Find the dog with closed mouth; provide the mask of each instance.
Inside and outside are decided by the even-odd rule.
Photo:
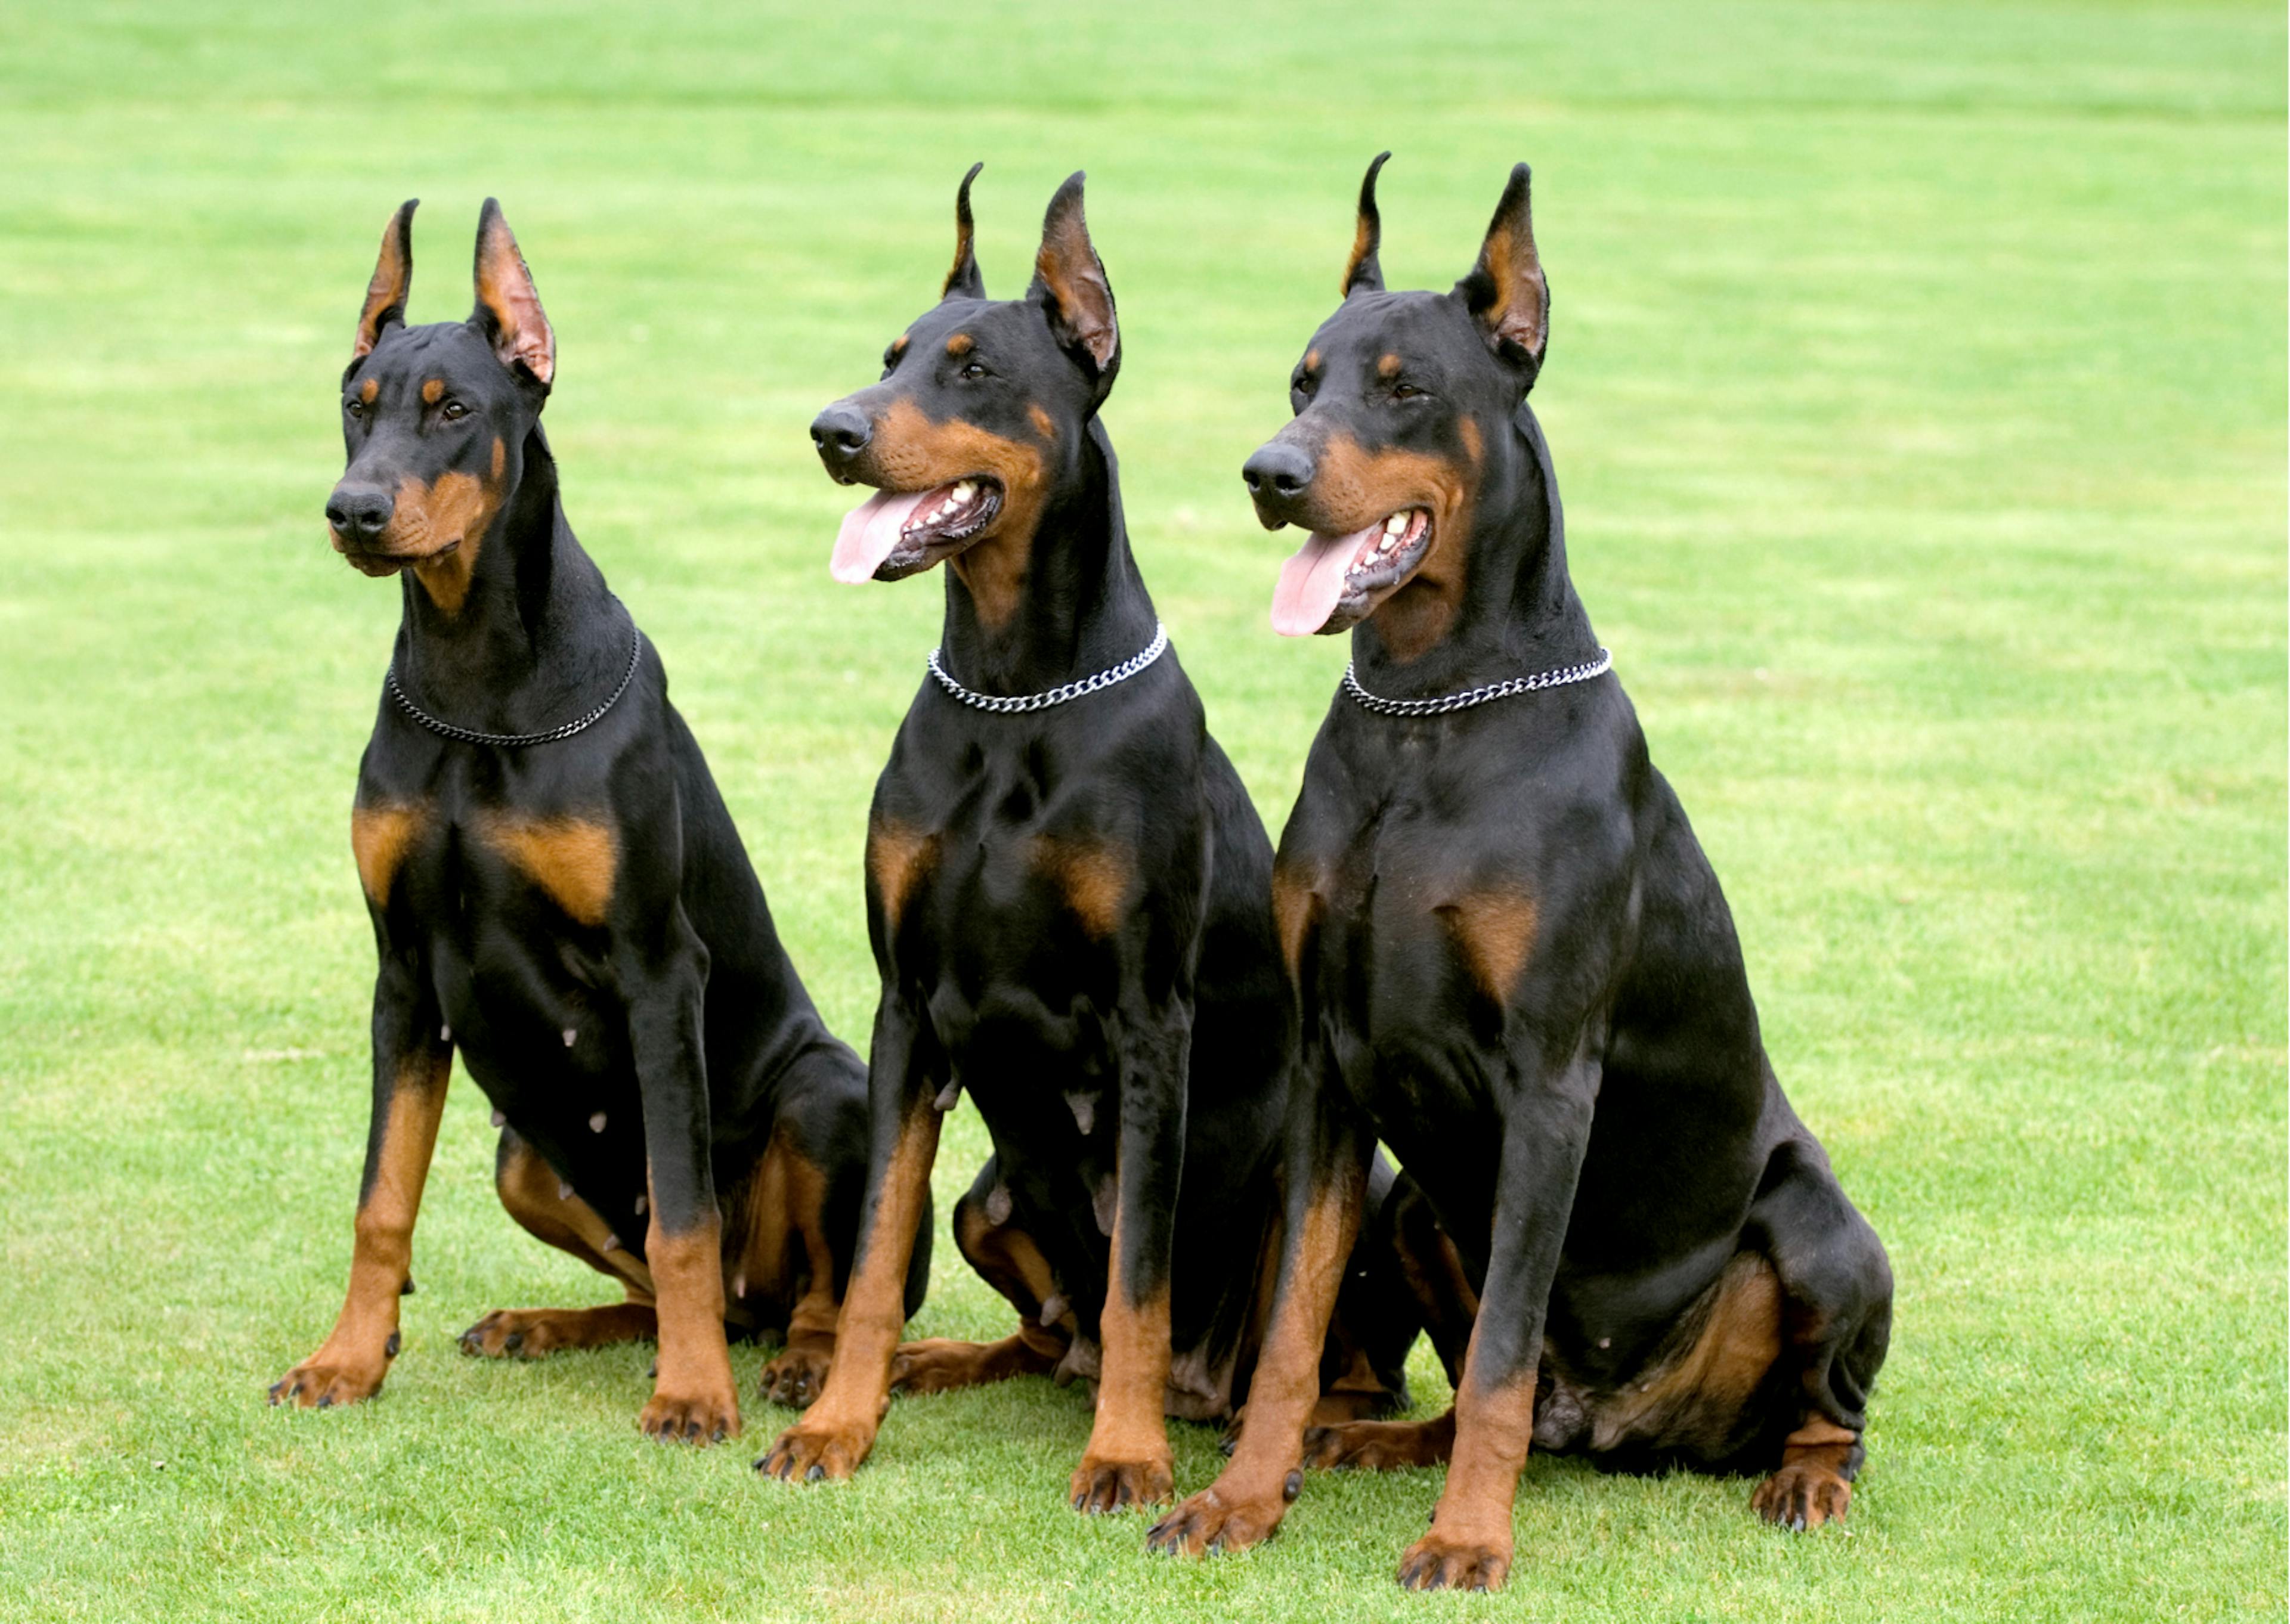
[[[1527,395],[1544,362],[1549,297],[1531,223],[1528,168],[1516,167],[1471,271],[1447,294],[1385,291],[1379,267],[1378,157],[1364,184],[1341,304],[1313,336],[1291,380],[1293,420],[1246,462],[1245,479],[1262,523],[1309,532],[1278,579],[1271,620],[1288,636],[1350,630],[1353,661],[1313,745],[1274,876],[1284,953],[1298,988],[1319,1163],[1293,1187],[1279,1303],[1257,1380],[1288,1401],[1256,1402],[1228,1469],[1153,1529],[1157,1549],[1237,1548],[1268,1536],[1286,1511],[1298,1464],[1449,1467],[1429,1530],[1402,1558],[1408,1588],[1496,1588],[1510,1567],[1515,1481],[1530,1448],[1585,1453],[1605,1466],[1763,1473],[1752,1503],[1766,1519],[1802,1529],[1845,1517],[1892,1317],[1886,1253],[1785,1098],[1768,1063],[1727,903],[1569,581],[1557,482]],[[1310,1427],[1293,1376],[1313,1361],[1380,1136],[1410,1172],[1462,1258],[1472,1328],[1452,1410],[1435,1420]]]
[[[844,522],[831,559],[838,580],[893,580],[945,564],[944,639],[899,732],[869,816],[865,899],[882,988],[870,1057],[871,1164],[861,1243],[825,1394],[757,1465],[791,1482],[846,1477],[870,1452],[891,1392],[927,1393],[1034,1372],[1093,1383],[1095,1425],[1067,1491],[1075,1509],[1106,1512],[1163,1500],[1173,1487],[1165,1417],[1227,1420],[1250,1389],[1277,1244],[1297,1027],[1272,919],[1270,842],[1159,624],[1127,540],[1113,448],[1098,414],[1120,366],[1116,303],[1084,219],[1082,175],[1069,178],[1049,204],[1031,285],[1016,300],[989,300],[973,246],[972,170],[958,189],[957,254],[938,302],[888,347],[881,381],[827,408],[811,431],[830,476],[877,491]],[[1395,1237],[1429,1219],[1379,1167],[1356,1266],[1305,1372],[1306,1408],[1333,1423],[1404,1404],[1403,1360],[1420,1323]],[[900,1340],[906,1249],[947,1112],[967,1092],[982,1115],[994,1150],[954,1212],[955,1237],[965,1259],[1018,1312],[1015,1332],[996,1343]]]
[[[388,222],[341,387],[348,468],[325,505],[332,547],[364,575],[401,578],[402,615],[387,688],[358,775],[351,839],[380,959],[372,1004],[372,1108],[347,1300],[330,1338],[271,1388],[272,1402],[323,1408],[373,1396],[400,1348],[399,1297],[412,1291],[412,1236],[456,1053],[494,1108],[499,1198],[524,1229],[613,1279],[626,1300],[603,1308],[496,1310],[463,1333],[465,1352],[501,1357],[656,1338],[656,1387],[639,1423],[655,1439],[710,1443],[741,1428],[726,1334],[785,1336],[763,1377],[765,1396],[800,1407],[823,1386],[857,1227],[866,1148],[865,1068],[824,1026],[778,938],[762,891],[696,742],[668,698],[663,663],[572,532],[540,417],[555,380],[556,339],[508,223],[488,198],[477,229],[475,311],[467,322],[407,326],[413,202]],[[927,1203],[913,1212],[914,1260],[899,1285],[909,1310],[922,1300],[930,1236]]]

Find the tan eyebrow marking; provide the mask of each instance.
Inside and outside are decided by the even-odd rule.
[[[432,378],[423,383],[420,393],[423,403],[435,405],[442,397],[445,388],[442,380]]]
[[[378,394],[378,380],[372,378],[367,378],[361,386],[357,396],[363,404],[372,404],[376,398]]]
[[[1386,353],[1377,362],[1377,372],[1380,378],[1389,380],[1397,376],[1402,365],[1400,358],[1394,353]]]
[[[971,335],[965,333],[957,333],[947,340],[946,349],[949,356],[959,356],[968,353],[974,348],[974,341]]]
[[[894,356],[902,356],[911,341],[909,335],[901,334],[890,345],[890,354]]]
[[[1320,352],[1316,348],[1308,349],[1303,361],[1304,370],[1308,372],[1312,372],[1319,370],[1321,363]]]

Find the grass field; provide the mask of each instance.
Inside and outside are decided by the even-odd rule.
[[[2204,1619],[2282,1615],[2285,1601],[2285,40],[2279,7],[2003,5],[1131,6],[1105,21],[1034,0],[905,10],[26,4],[0,12],[0,1611],[44,1620]],[[1077,1520],[1057,1495],[1088,1428],[1083,1396],[1036,1382],[899,1404],[858,1482],[803,1493],[749,1472],[781,1417],[751,1402],[741,1444],[697,1454],[641,1444],[642,1348],[505,1366],[459,1357],[453,1336],[488,1307],[591,1298],[593,1277],[516,1232],[494,1203],[483,1101],[457,1086],[423,1216],[404,1352],[380,1401],[349,1412],[274,1412],[262,1388],[321,1338],[340,1300],[364,1116],[370,940],[348,852],[346,808],[398,607],[326,551],[317,509],[340,466],[333,392],[384,217],[419,194],[415,319],[460,316],[477,204],[502,196],[560,334],[551,427],[575,527],[655,640],[829,1021],[863,1039],[873,992],[860,906],[860,829],[873,777],[937,627],[939,588],[837,589],[824,567],[843,494],[821,476],[802,430],[936,290],[961,168],[980,157],[981,258],[994,292],[1016,291],[1054,182],[1078,165],[1125,324],[1125,370],[1108,412],[1142,564],[1219,732],[1277,828],[1343,651],[1273,639],[1264,612],[1284,541],[1255,528],[1235,474],[1285,414],[1285,372],[1333,297],[1361,165],[1387,145],[1385,268],[1393,285],[1445,285],[1467,268],[1510,161],[1530,157],[1556,316],[1538,401],[1565,488],[1576,580],[1732,897],[1780,1074],[1891,1248],[1901,1294],[1852,1533],[1789,1538],[1752,1520],[1746,1481],[1616,1479],[1540,1459],[1525,1474],[1513,1583],[1499,1597],[1407,1599],[1389,1577],[1437,1491],[1437,1473],[1316,1479],[1273,1545],[1212,1564],[1149,1563],[1138,1519]],[[921,1332],[998,1334],[1001,1307],[944,1244]],[[983,1138],[965,1107],[939,1168],[942,1204],[967,1179]],[[1212,1476],[1213,1436],[1178,1428],[1180,1488]]]

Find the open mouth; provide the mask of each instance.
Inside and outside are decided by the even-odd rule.
[[[879,492],[845,517],[835,545],[829,571],[837,580],[852,583],[875,580],[893,580],[928,568],[975,540],[1001,512],[1003,487],[989,476],[976,475],[921,492]]]
[[[1432,533],[1431,516],[1426,508],[1411,508],[1397,511],[1373,524],[1349,533],[1314,532],[1285,564],[1275,594],[1270,620],[1275,631],[1292,636],[1341,631],[1359,621],[1414,572],[1428,551]]]

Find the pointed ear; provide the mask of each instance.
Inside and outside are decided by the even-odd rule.
[[[1378,174],[1392,155],[1387,150],[1372,160],[1361,186],[1355,239],[1346,268],[1341,291],[1347,300],[1357,292],[1381,292],[1384,285],[1379,260],[1381,223],[1375,192]]]
[[[1077,171],[1062,184],[1049,204],[1029,297],[1045,304],[1053,329],[1062,345],[1087,355],[1102,388],[1118,364],[1119,338],[1115,303],[1103,269],[1088,235],[1083,207],[1085,174]]]
[[[1473,270],[1455,286],[1497,353],[1538,372],[1544,356],[1548,334],[1549,290],[1534,243],[1531,217],[1529,166],[1522,162],[1514,167]]]
[[[958,188],[957,204],[957,243],[954,260],[942,288],[942,300],[953,298],[984,299],[986,295],[982,276],[974,256],[973,243],[974,225],[970,199],[972,183],[983,166],[981,162],[973,164]]]
[[[378,261],[367,291],[354,344],[352,364],[374,350],[385,328],[404,323],[412,268],[411,223],[420,200],[409,199],[394,212],[383,233]]]
[[[555,352],[554,336],[519,249],[495,199],[488,197],[484,204],[476,237],[474,276],[476,301],[470,321],[485,334],[500,361],[513,372],[521,367],[546,390],[553,380]]]

